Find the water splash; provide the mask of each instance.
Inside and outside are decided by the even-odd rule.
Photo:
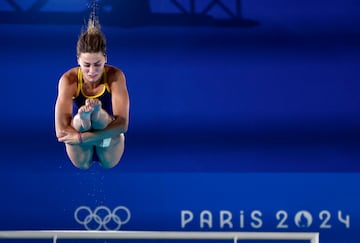
[[[97,15],[99,7],[99,0],[88,0],[88,8],[91,9],[90,15],[90,19],[93,21],[95,21],[97,19],[98,15]]]

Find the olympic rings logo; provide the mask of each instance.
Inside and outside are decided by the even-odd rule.
[[[124,224],[128,223],[131,217],[130,211],[127,207],[123,206],[119,206],[115,208],[111,211],[108,207],[104,206],[97,206],[93,212],[90,207],[86,206],[79,206],[74,213],[74,217],[77,222],[82,225],[88,230],[99,230],[103,229],[111,231],[115,230],[119,230]]]

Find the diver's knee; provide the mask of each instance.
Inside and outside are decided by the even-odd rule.
[[[120,160],[116,161],[101,161],[100,164],[104,169],[109,169],[113,168],[119,164]]]
[[[90,168],[92,164],[92,162],[90,161],[72,161],[73,165],[77,168],[82,170],[86,170]]]

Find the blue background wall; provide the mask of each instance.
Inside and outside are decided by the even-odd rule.
[[[325,0],[311,1],[260,0],[242,1],[242,14],[244,19],[256,24],[246,27],[234,24],[225,26],[188,21],[184,22],[171,22],[171,15],[180,11],[169,1],[149,1],[152,13],[165,13],[169,15],[152,22],[140,14],[136,14],[136,21],[123,13],[124,27],[118,19],[112,22],[105,17],[112,12],[107,7],[102,11],[103,28],[108,40],[108,59],[110,63],[123,69],[126,74],[131,101],[131,119],[126,141],[126,151],[120,165],[108,172],[96,166],[86,172],[75,169],[67,159],[63,145],[57,142],[54,133],[54,105],[57,92],[57,81],[63,72],[76,65],[75,47],[78,34],[88,14],[87,1],[50,1],[41,8],[43,13],[61,13],[56,21],[37,19],[37,11],[20,12],[15,19],[1,17],[0,32],[2,86],[1,153],[1,192],[3,196],[0,213],[0,228],[8,229],[85,229],[74,218],[74,211],[83,204],[93,209],[102,205],[112,209],[119,205],[126,206],[131,212],[131,220],[120,229],[159,230],[305,231],[320,231],[322,242],[358,242],[359,217],[359,129],[360,115],[359,76],[360,4],[356,1]],[[201,227],[199,215],[208,209],[214,217],[212,227]],[[294,218],[306,210],[313,218],[312,224],[301,227]],[[232,213],[233,227],[221,226],[220,213],[224,210]],[[258,228],[251,225],[251,212],[260,210],[263,224]],[[181,213],[185,209],[194,214],[194,220],[182,228]],[[208,14],[227,21],[228,16],[216,5]],[[12,14],[13,8],[3,0],[0,4],[0,15]],[[19,2],[22,9],[28,10],[34,1]],[[198,12],[205,7],[204,1],[195,1]],[[341,221],[347,214],[350,218],[350,226]],[[224,1],[230,9],[234,9],[234,1]],[[288,227],[278,227],[283,218]],[[241,214],[247,219],[241,228]],[[187,7],[188,1],[178,1]],[[74,15],[76,22],[69,22]]]

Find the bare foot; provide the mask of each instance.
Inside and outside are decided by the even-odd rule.
[[[78,111],[79,116],[83,130],[89,130],[91,127],[91,115],[94,109],[92,106],[88,105],[84,105],[79,108]]]
[[[93,111],[96,112],[100,110],[102,105],[101,101],[98,99],[86,99],[85,104],[93,107]]]
[[[100,100],[98,99],[87,99],[85,103],[87,105],[92,107],[93,109],[92,113],[91,114],[91,118],[94,119],[94,118],[97,119],[99,115],[99,113],[102,107],[102,104]]]
[[[112,118],[106,111],[102,109],[102,104],[100,100],[98,99],[87,99],[85,103],[88,105],[93,107],[93,111],[91,114],[91,124],[93,129],[98,130],[104,129],[113,119]]]

